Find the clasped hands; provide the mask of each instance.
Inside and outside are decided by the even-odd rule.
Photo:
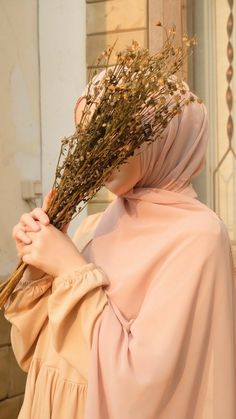
[[[12,235],[16,242],[16,245],[18,256],[26,263],[33,266],[39,270],[52,276],[55,277],[62,275],[69,270],[78,268],[87,263],[67,233],[69,223],[63,227],[62,232],[51,224],[45,211],[49,202],[52,192],[51,190],[45,197],[42,208],[36,208],[29,213],[26,213],[22,215],[18,224],[14,226]]]

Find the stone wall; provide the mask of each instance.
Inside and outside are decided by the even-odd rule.
[[[11,325],[5,318],[2,311],[0,311],[0,419],[13,419],[17,418],[19,411],[23,401],[25,385],[27,374],[23,372],[20,368],[17,363],[11,346],[10,337],[10,333]]]

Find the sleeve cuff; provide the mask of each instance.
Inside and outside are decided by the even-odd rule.
[[[91,288],[94,288],[98,286],[105,285],[103,286],[109,285],[110,282],[106,274],[102,269],[102,268],[91,262],[80,266],[76,268],[69,270],[62,275],[55,277],[53,283],[53,291],[58,286],[62,284],[67,287],[76,283],[78,285],[84,282],[90,283]]]

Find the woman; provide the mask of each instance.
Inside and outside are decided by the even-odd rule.
[[[50,225],[45,212],[50,194],[45,198],[43,207],[23,215],[13,230],[19,256],[29,265],[15,292],[5,307],[5,316],[12,324],[12,346],[19,364],[28,374],[25,397],[19,418],[118,419],[236,419],[236,299],[232,257],[228,233],[223,221],[209,208],[198,200],[190,181],[204,169],[207,144],[207,114],[204,104],[192,103],[171,121],[166,130],[164,140],[157,140],[150,145],[145,144],[118,170],[114,170],[105,185],[118,196],[103,213],[87,217],[78,228],[72,240],[66,234],[67,225],[62,233]],[[84,101],[78,100],[75,116],[78,123]]]

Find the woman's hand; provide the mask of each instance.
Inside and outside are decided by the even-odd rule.
[[[41,227],[39,223],[46,225],[48,225],[50,222],[46,212],[48,208],[50,200],[53,194],[52,190],[47,193],[44,199],[42,208],[36,208],[29,213],[24,213],[21,217],[18,223],[13,227],[12,234],[13,239],[14,237],[16,247],[17,255],[22,260],[23,255],[22,251],[24,246],[31,243],[31,239],[28,235],[27,232],[35,231],[39,231]],[[38,269],[33,266],[29,265],[27,268],[28,273],[30,278],[35,279],[42,277],[46,273]],[[68,228],[68,225],[64,227]]]
[[[16,248],[18,257],[24,261],[29,260],[33,263],[25,262],[29,264],[28,269],[34,278],[32,279],[36,279],[46,273],[49,273],[42,268],[43,264],[36,260],[33,260],[35,255],[30,259],[30,254],[29,250],[34,248],[30,248],[26,247],[33,244],[33,238],[29,235],[32,233],[40,232],[43,226],[48,226],[50,223],[49,219],[46,213],[51,197],[52,199],[53,192],[50,190],[44,199],[42,208],[36,208],[32,211],[30,213],[26,213],[22,215],[18,224],[13,227],[12,235],[15,240]],[[61,234],[66,234],[68,229],[69,223],[63,227]],[[29,256],[25,256],[27,251]],[[72,245],[74,243],[71,241]],[[41,268],[37,267],[41,266]]]
[[[79,252],[77,248],[68,235],[57,229],[52,224],[44,225],[42,223],[39,231],[32,231],[27,233],[31,240],[31,244],[24,245],[22,249],[22,260],[26,263],[32,265],[54,277],[64,274],[68,270],[79,267],[87,263],[86,261]]]

